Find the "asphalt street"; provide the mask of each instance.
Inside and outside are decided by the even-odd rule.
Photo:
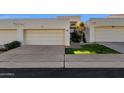
[[[124,68],[69,68],[63,69],[65,68],[0,68],[0,78],[124,78]]]

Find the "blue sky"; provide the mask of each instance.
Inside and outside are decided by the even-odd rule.
[[[8,19],[21,18],[55,18],[57,16],[72,16],[79,15],[83,18],[80,19],[85,22],[88,20],[90,19],[88,18],[105,18],[111,14],[0,14],[0,19]]]

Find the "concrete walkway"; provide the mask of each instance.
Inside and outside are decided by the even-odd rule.
[[[71,46],[70,44],[69,48],[81,48],[82,45],[93,44],[91,43],[82,43],[84,42],[77,43],[71,42]]]
[[[65,58],[65,67],[68,68],[124,68],[124,54],[92,54],[90,55],[66,55]]]
[[[124,42],[101,42],[103,43],[98,43],[103,45],[109,47],[121,53],[124,53]]]
[[[80,43],[77,43],[71,42],[71,46],[70,44],[69,48],[81,48]]]

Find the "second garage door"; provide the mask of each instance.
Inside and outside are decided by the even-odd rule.
[[[64,45],[64,30],[25,30],[25,37],[24,35],[25,40],[25,44],[28,45]]]
[[[123,28],[119,29],[121,28],[107,28],[109,29],[105,28],[96,28],[94,33],[96,34],[94,35],[95,37],[94,36],[95,41],[102,42],[102,41],[105,42],[124,42],[124,29]]]

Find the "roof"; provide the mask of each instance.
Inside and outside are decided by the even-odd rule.
[[[124,18],[124,14],[113,14],[109,16],[107,17],[109,18]]]

